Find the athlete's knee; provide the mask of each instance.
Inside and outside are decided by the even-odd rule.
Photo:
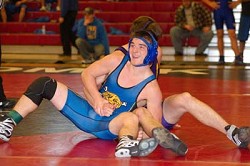
[[[178,107],[183,107],[193,98],[190,93],[186,92],[182,92],[184,93],[177,94],[173,96],[169,96],[171,97],[165,99],[164,102],[165,107],[166,105],[171,107],[180,108]]]
[[[137,116],[139,119],[142,117],[148,116],[152,114],[144,107],[140,107],[138,108],[133,111]]]
[[[125,112],[124,114],[123,112],[123,117],[124,121],[123,122],[127,124],[135,124],[139,123],[139,121],[138,117],[135,113],[129,112]]]
[[[193,101],[193,96],[188,92],[184,92],[180,94],[179,94],[176,100],[177,100],[178,104],[182,106],[184,105],[185,106],[188,102],[189,104],[192,99]]]
[[[40,77],[31,83],[24,94],[26,96],[34,102],[35,104],[40,105],[41,101],[42,103],[43,98],[50,100],[52,99],[55,93],[57,86],[57,81],[49,77]]]
[[[217,38],[223,38],[224,34],[224,31],[222,30],[217,30]]]

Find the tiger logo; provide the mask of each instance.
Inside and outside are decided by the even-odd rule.
[[[105,87],[104,90],[105,92],[102,93],[103,98],[105,99],[111,104],[115,106],[115,108],[120,108],[122,105],[125,106],[127,105],[126,102],[121,101],[119,97],[115,94],[111,92],[109,92],[107,87]]]

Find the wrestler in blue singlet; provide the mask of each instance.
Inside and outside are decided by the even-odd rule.
[[[122,70],[129,59],[129,55],[125,55],[123,59],[119,65],[107,78],[99,91],[105,99],[107,99],[110,103],[115,105],[116,108],[111,116],[107,117],[98,115],[89,103],[84,99],[70,90],[68,92],[68,98],[64,107],[61,112],[63,114],[68,118],[79,128],[84,131],[92,134],[99,138],[106,139],[114,139],[118,136],[113,134],[109,131],[109,124],[112,119],[116,117],[123,112],[131,111],[131,109],[136,102],[139,95],[143,88],[150,82],[156,79],[154,74],[138,84],[132,87],[126,88],[121,87],[118,83],[119,74]]]
[[[152,64],[150,68],[151,68],[151,70],[157,78],[159,74],[159,67],[157,59],[152,63]],[[173,129],[173,128],[175,124],[171,124],[166,121],[162,115],[162,122],[161,122],[164,127],[170,130]],[[115,49],[115,51],[118,50],[124,53],[125,56],[128,52],[124,47],[119,47]],[[137,107],[135,104],[134,107],[132,109],[138,108]]]
[[[223,29],[223,26],[225,22],[227,29],[235,29],[235,20],[234,16],[233,11],[229,6],[229,3],[233,1],[231,0],[216,0],[217,3],[219,3],[220,7],[219,9],[213,11],[214,15],[214,19],[216,28],[217,30],[219,29]]]

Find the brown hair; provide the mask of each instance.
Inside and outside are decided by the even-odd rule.
[[[130,28],[130,35],[133,36],[134,36],[134,33],[138,31],[142,31],[143,30],[151,32],[154,36],[157,41],[162,37],[162,33],[163,33],[161,28],[159,24],[152,18],[148,16],[140,16],[134,20]]]

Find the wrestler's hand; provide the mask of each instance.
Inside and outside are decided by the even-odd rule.
[[[94,107],[96,112],[101,116],[105,116],[110,117],[108,116],[112,115],[113,112],[115,108],[116,107],[111,104],[106,100],[102,98],[101,98],[95,102],[95,106]]]

